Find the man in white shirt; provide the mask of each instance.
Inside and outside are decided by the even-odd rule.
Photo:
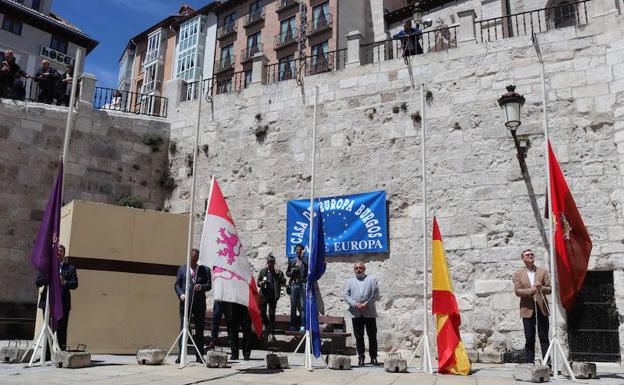
[[[513,280],[515,293],[520,299],[520,316],[522,317],[526,342],[525,347],[525,362],[530,363],[534,363],[535,355],[535,336],[536,326],[538,332],[542,354],[544,357],[549,345],[548,337],[549,325],[549,309],[546,295],[551,294],[551,284],[548,270],[535,266],[535,255],[531,249],[526,249],[521,254],[521,258],[525,265],[525,267],[518,270],[514,273]]]

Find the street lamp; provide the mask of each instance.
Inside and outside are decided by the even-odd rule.
[[[505,126],[513,132],[521,125],[521,110],[525,100],[524,96],[515,92],[515,85],[508,85],[506,88],[508,92],[500,97],[498,100],[499,105],[505,115]]]
[[[422,22],[423,15],[423,11],[421,7],[420,6],[420,1],[415,1],[417,2],[414,2],[413,14],[413,18],[416,25],[420,25]]]

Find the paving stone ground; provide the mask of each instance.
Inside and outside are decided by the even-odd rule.
[[[474,364],[473,375],[466,377],[418,373],[415,368],[410,368],[410,373],[386,373],[382,367],[358,367],[354,366],[352,370],[338,371],[323,368],[321,361],[316,362],[316,369],[310,372],[303,367],[303,355],[296,356],[291,361],[292,368],[284,370],[266,370],[264,359],[267,351],[254,351],[250,361],[234,361],[230,368],[222,369],[207,368],[197,363],[191,363],[181,370],[174,362],[175,357],[168,357],[167,364],[160,366],[139,366],[134,356],[104,355],[92,355],[92,367],[81,369],[58,369],[53,366],[27,368],[19,364],[0,364],[0,384],[4,385],[43,384],[47,385],[64,384],[79,384],[98,385],[113,384],[133,385],[137,384],[166,385],[182,384],[275,385],[399,385],[415,384],[422,385],[501,385],[516,384],[512,377],[513,365],[496,365]],[[606,365],[598,365],[598,379],[577,381],[578,384],[601,385],[617,385],[624,384],[624,368],[618,365]],[[556,385],[573,385],[571,381],[562,379],[551,381]],[[356,361],[354,356],[353,365]]]

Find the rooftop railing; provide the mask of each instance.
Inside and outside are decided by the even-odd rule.
[[[126,91],[100,87],[96,87],[93,102],[94,108],[108,110],[167,118],[167,99],[166,97]]]
[[[566,3],[556,6],[488,19],[475,21],[477,37],[477,40],[481,42],[488,42],[518,36],[531,36],[535,33],[545,32],[550,30],[572,26],[587,24],[588,20],[587,3],[591,0],[583,0],[572,3]]]
[[[457,47],[457,26],[450,26],[413,34],[363,45],[361,46],[363,62],[367,64],[374,63],[428,53]]]

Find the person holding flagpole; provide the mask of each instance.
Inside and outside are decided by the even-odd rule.
[[[57,336],[58,344],[61,350],[66,350],[67,346],[67,332],[69,315],[71,308],[71,294],[70,290],[75,290],[78,286],[78,279],[75,266],[69,263],[64,245],[59,245],[57,254],[59,265],[59,280],[61,287],[61,294],[63,309],[62,317],[58,322]],[[46,306],[47,290],[48,282],[39,271],[36,281],[36,286],[39,287],[45,286],[41,293],[39,303],[39,307],[44,313]]]
[[[542,355],[544,358],[549,346],[549,318],[550,313],[546,296],[551,293],[551,283],[549,273],[546,269],[535,266],[535,257],[534,253],[531,249],[527,249],[521,252],[521,258],[524,263],[525,267],[518,270],[514,273],[513,278],[514,289],[516,296],[520,297],[520,315],[522,318],[525,337],[525,362],[530,363],[534,363],[535,357],[535,331],[537,327]]]
[[[198,249],[192,249],[191,254],[190,274],[189,287],[190,298],[185,298],[185,289],[187,265],[179,266],[174,287],[179,300],[180,320],[180,329],[184,329],[184,309],[185,303],[188,299],[191,303],[189,308],[194,321],[195,328],[194,341],[200,352],[196,352],[196,358],[197,362],[203,362],[200,356],[204,356],[204,331],[206,307],[206,298],[205,293],[211,289],[211,280],[210,271],[204,266],[198,264],[200,254]],[[181,338],[178,342],[180,353],[175,362],[180,364],[181,346],[182,341]],[[186,336],[181,337],[186,339]]]
[[[364,366],[365,360],[364,330],[366,330],[369,342],[369,354],[372,365],[378,365],[377,356],[377,343],[376,308],[375,304],[379,297],[379,291],[377,279],[365,274],[366,268],[364,263],[358,262],[354,266],[355,277],[350,278],[345,284],[344,295],[345,302],[349,305],[349,312],[351,316],[354,336],[356,340],[356,348],[358,356],[358,366]]]

